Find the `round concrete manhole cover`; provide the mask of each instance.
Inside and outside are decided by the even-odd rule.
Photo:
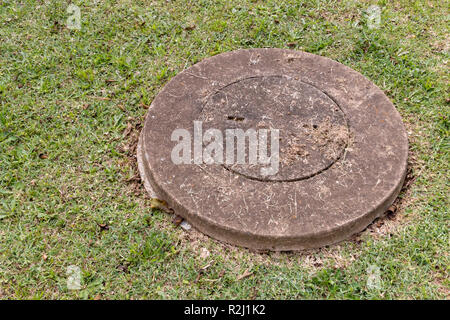
[[[342,240],[363,229],[386,210],[398,195],[406,173],[408,148],[407,137],[399,114],[383,92],[359,73],[341,64],[326,58],[298,51],[278,49],[250,49],[225,53],[204,60],[174,77],[154,100],[148,114],[138,147],[138,159],[141,175],[148,190],[152,195],[167,201],[172,208],[199,230],[217,239],[234,244],[257,249],[282,250],[294,250],[324,246]]]

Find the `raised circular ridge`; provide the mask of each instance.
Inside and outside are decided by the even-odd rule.
[[[281,168],[277,174],[269,177],[258,174],[259,166],[249,165],[223,165],[226,169],[250,179],[265,181],[287,182],[307,179],[321,173],[331,167],[343,154],[348,144],[349,134],[348,122],[341,108],[325,93],[310,84],[281,75],[269,75],[240,79],[220,88],[207,97],[207,102],[203,105],[199,121],[203,119],[203,124],[222,129],[238,127],[244,130],[248,129],[266,127],[275,127],[279,129],[281,134],[280,141],[281,146],[280,161]],[[258,92],[260,101],[251,101],[255,98],[246,94],[247,88],[241,88],[245,95],[227,94],[223,90],[250,81],[258,80],[263,92]],[[282,93],[264,88],[264,81],[271,79],[288,80],[283,85]],[[291,88],[291,100],[288,105],[282,103],[279,98],[287,88]],[[208,108],[208,104],[220,95],[225,96],[220,98],[219,106],[216,102]],[[327,105],[330,110],[324,110],[322,104],[318,111],[314,108],[318,103]],[[270,100],[272,94],[276,95],[276,103]],[[238,121],[239,125],[234,127],[231,121]],[[278,119],[273,119],[274,112],[278,113]],[[283,174],[286,170],[290,170],[290,175]],[[271,93],[269,97],[264,96],[267,92]],[[315,93],[316,99],[310,100]],[[220,103],[227,104],[223,108]],[[273,110],[281,106],[281,110]],[[305,108],[304,104],[311,104]],[[302,97],[303,101],[297,100]],[[233,98],[238,101],[234,103]],[[296,83],[297,87],[293,88]]]

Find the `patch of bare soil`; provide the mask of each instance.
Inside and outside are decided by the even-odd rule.
[[[285,165],[289,165],[295,162],[299,157],[303,158],[308,156],[310,154],[309,153],[306,149],[306,145],[301,143],[301,139],[297,136],[293,136],[287,143],[287,147],[283,148],[280,150],[281,155],[280,159],[283,164]]]
[[[349,131],[347,127],[339,124],[333,124],[328,118],[326,120],[316,125],[315,124],[310,132],[309,130],[309,136],[313,144],[317,146],[323,153],[326,158],[331,160],[336,159],[339,155],[341,150],[347,143],[349,139]]]

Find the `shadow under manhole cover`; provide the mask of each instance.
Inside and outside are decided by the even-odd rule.
[[[282,250],[295,250],[318,247],[338,242],[363,229],[384,212],[398,195],[406,175],[408,147],[407,136],[399,114],[383,92],[359,73],[339,63],[326,58],[298,51],[278,49],[250,49],[224,53],[204,60],[175,76],[155,98],[149,110],[138,146],[138,162],[141,175],[150,194],[167,201],[172,208],[199,230],[217,239],[234,244],[257,249]]]

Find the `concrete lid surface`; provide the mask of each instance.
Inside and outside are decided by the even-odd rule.
[[[228,52],[208,58],[185,70],[173,78],[155,98],[149,110],[139,143],[138,160],[142,178],[151,195],[166,200],[171,207],[198,229],[214,238],[230,243],[256,249],[273,250],[296,250],[323,246],[338,242],[363,229],[386,210],[398,195],[406,175],[408,148],[407,135],[398,112],[381,90],[359,73],[333,60],[304,52],[280,49],[251,49]],[[280,157],[278,172],[272,175],[263,175],[260,164],[174,164],[170,156],[177,142],[170,140],[175,129],[185,129],[194,135],[194,121],[201,121],[203,133],[212,128],[224,132],[228,129],[268,129],[278,129]]]

